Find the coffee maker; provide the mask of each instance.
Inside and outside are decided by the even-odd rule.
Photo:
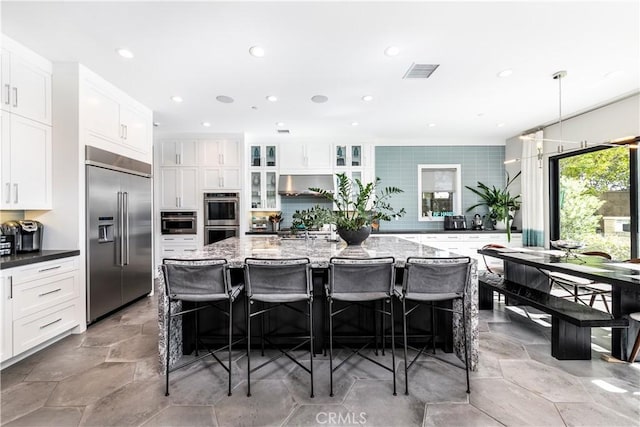
[[[18,220],[16,221],[8,221],[2,224],[2,234],[5,235],[13,236],[13,243],[14,253],[40,251],[42,248],[43,226],[40,222],[32,220]]]

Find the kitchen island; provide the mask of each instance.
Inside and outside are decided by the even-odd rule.
[[[347,246],[344,241],[335,242],[322,239],[284,239],[271,235],[260,236],[248,235],[231,238],[206,246],[202,250],[179,257],[183,259],[198,259],[225,258],[233,269],[241,269],[245,258],[252,257],[273,259],[306,257],[310,259],[314,274],[314,313],[320,313],[315,322],[318,326],[317,330],[322,335],[323,327],[322,305],[325,299],[322,293],[322,280],[328,267],[329,259],[335,256],[356,258],[395,257],[397,269],[402,269],[407,259],[412,256],[427,257],[448,257],[458,255],[447,251],[434,248],[393,236],[381,235],[372,235],[360,246]],[[475,370],[478,359],[478,307],[477,262],[472,259],[471,285],[466,299],[468,314],[467,323],[470,369]],[[165,322],[164,315],[164,285],[160,274],[156,285],[159,293],[159,312],[160,334],[159,345],[160,363],[164,363]],[[452,320],[453,338],[452,347],[458,358],[464,360],[462,316],[454,314]],[[171,325],[174,342],[171,346],[171,363],[179,358],[182,353],[182,324],[180,319],[173,319]],[[244,325],[240,323],[239,328],[244,329]],[[395,322],[400,321],[399,315]]]

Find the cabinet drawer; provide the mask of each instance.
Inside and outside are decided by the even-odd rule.
[[[161,238],[161,242],[163,243],[167,243],[171,244],[178,243],[178,244],[182,243],[184,244],[195,243],[197,239],[197,235],[190,235],[186,236],[182,235],[171,235],[169,236],[162,236]]]
[[[13,282],[14,286],[29,281],[49,277],[78,269],[78,260],[76,256],[72,258],[69,258],[39,263],[17,270],[13,275]]]
[[[176,246],[165,247],[161,248],[161,256],[164,260],[164,258],[169,258],[177,256],[181,256],[193,253],[197,251],[197,248],[193,246],[180,246],[176,245]]]
[[[46,341],[78,325],[77,316],[77,301],[59,305],[47,310],[23,318],[13,322],[13,332],[14,339],[13,346],[14,354],[18,354]]]
[[[13,319],[19,319],[61,303],[68,301],[75,298],[79,295],[78,282],[78,276],[76,271],[70,271],[65,273],[56,275],[51,277],[41,278],[13,286]]]

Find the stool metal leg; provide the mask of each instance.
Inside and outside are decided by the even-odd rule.
[[[330,397],[334,397],[333,390],[333,312],[332,307],[333,303],[331,298],[328,299],[329,307],[329,348],[330,370]]]
[[[431,315],[431,319],[432,341],[432,351],[435,356],[436,352],[436,320],[434,304],[433,301],[430,305]]]
[[[313,364],[314,353],[313,330],[313,319],[312,306],[313,300],[311,297],[308,302],[309,315],[309,319],[310,353],[310,365],[311,387],[311,393],[310,397],[313,398],[314,396],[314,387]]]
[[[403,331],[404,353],[404,360],[405,382],[405,394],[407,395],[409,394],[408,389],[408,375],[407,352],[407,330],[406,307],[406,302],[405,298],[402,298],[402,303]]]
[[[463,325],[464,341],[465,363],[466,376],[467,388],[466,392],[470,394],[469,377],[469,364],[468,360],[467,337],[466,316],[465,299],[463,296],[462,301],[462,309]]]
[[[381,313],[382,329],[382,355],[385,356],[386,338],[385,331],[386,321],[385,323],[386,317],[385,313]],[[380,303],[381,311],[384,311],[384,307],[385,301],[381,299]]]
[[[264,341],[265,343],[264,334],[264,313],[260,315],[260,322],[261,350],[261,356],[265,357],[264,356],[264,348],[265,350]],[[261,301],[260,305],[260,309],[264,311],[264,307],[265,303]]]
[[[167,297],[167,310],[165,318],[166,325],[165,350],[166,354],[165,379],[165,396],[169,396],[169,372],[170,350],[170,333],[171,311],[171,302]]]
[[[229,322],[228,329],[228,396],[232,396],[232,349],[233,315],[232,307],[233,305],[233,301],[231,297],[229,299],[228,322]]]
[[[390,309],[391,336],[391,340],[392,362],[393,384],[393,395],[395,396],[397,395],[396,388],[396,373],[395,350],[395,341],[394,320],[394,316],[393,303],[392,299],[389,299]]]
[[[252,302],[248,299],[247,306],[247,397],[251,397],[250,384],[250,374],[251,370],[250,359],[251,343],[250,345],[251,333],[251,306]]]
[[[196,309],[193,313],[195,324],[195,335],[196,333],[195,342],[195,356],[198,357],[199,355],[199,336],[200,338],[199,329],[199,313]],[[197,302],[193,304],[197,310],[198,306],[198,304]]]

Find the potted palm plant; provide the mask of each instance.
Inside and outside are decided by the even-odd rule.
[[[510,195],[509,186],[520,176],[521,172],[518,172],[512,179],[507,172],[507,182],[504,188],[498,188],[494,186],[490,187],[483,183],[479,182],[476,188],[464,186],[480,197],[482,201],[468,208],[467,211],[468,212],[480,206],[488,206],[490,218],[493,220],[497,230],[502,224],[506,227],[508,240],[509,242],[511,237],[510,230],[510,226],[516,211],[520,209],[520,195]]]
[[[316,192],[322,197],[332,202],[335,207],[335,211],[329,211],[327,217],[328,223],[335,224],[336,230],[342,239],[350,245],[359,245],[370,235],[372,223],[383,220],[388,221],[394,218],[402,217],[405,213],[405,208],[395,211],[389,202],[392,195],[404,192],[398,187],[386,187],[377,192],[381,181],[378,177],[374,182],[363,183],[358,179],[351,179],[344,173],[337,173],[337,190],[335,194],[325,189],[315,188],[309,190]]]

